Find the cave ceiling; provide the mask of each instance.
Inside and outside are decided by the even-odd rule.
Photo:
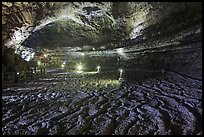
[[[135,50],[143,46],[139,45],[139,44],[143,43],[155,46],[167,42],[175,43],[184,41],[189,35],[201,33],[202,13],[202,3],[197,2],[31,2],[10,2],[12,3],[4,2],[2,4],[2,18],[3,34],[11,31],[7,37],[6,35],[5,42],[7,47],[13,47],[15,50],[22,46],[37,51],[48,49],[48,50],[63,49],[68,49],[72,50],[77,48],[80,50],[111,50],[117,48],[131,48]],[[26,9],[25,13],[27,18],[27,22],[21,23],[12,23],[12,17],[17,20],[15,16],[19,11],[25,9]],[[15,46],[17,45],[21,45],[17,48]],[[22,19],[18,16],[20,21]],[[23,27],[27,25],[26,29]]]

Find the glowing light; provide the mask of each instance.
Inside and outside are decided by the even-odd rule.
[[[80,54],[83,56],[86,54],[82,53]]]
[[[63,68],[66,66],[63,64],[60,66]]]
[[[47,56],[47,54],[44,54],[45,59]]]
[[[100,66],[97,66],[97,69],[100,69]]]
[[[123,69],[119,69],[120,73],[120,78],[121,78],[123,73]]]
[[[82,72],[83,68],[83,66],[80,62],[76,67],[77,71],[77,73],[82,73],[83,71]]]
[[[125,54],[124,53],[123,48],[118,48],[120,49],[116,49],[117,53],[121,55]]]
[[[123,48],[120,48],[118,49],[117,50],[118,53],[123,53]]]
[[[33,73],[35,73],[34,71]]]
[[[79,71],[83,70],[81,69],[83,68],[81,63],[77,65],[77,70]]]
[[[120,73],[123,73],[123,69],[119,69]]]
[[[41,62],[39,61],[37,61],[37,65],[40,66],[41,64]]]
[[[21,73],[17,72],[17,76],[18,75]]]
[[[99,72],[100,68],[100,66],[97,66],[97,72]]]
[[[67,64],[65,63],[67,62],[63,62],[63,65]]]
[[[120,48],[116,49],[117,53],[124,59],[128,59],[130,58],[126,55],[124,50],[126,49],[123,48]]]

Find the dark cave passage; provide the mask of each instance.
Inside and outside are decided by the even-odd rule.
[[[202,2],[2,2],[2,127],[2,135],[8,135],[202,135],[202,18]]]

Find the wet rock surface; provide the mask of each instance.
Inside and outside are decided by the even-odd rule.
[[[202,109],[201,105],[202,95],[202,81],[194,79],[172,72],[167,72],[164,76],[160,77],[149,78],[143,82],[128,82],[120,83],[116,80],[107,79],[96,74],[94,75],[85,75],[87,76],[72,74],[51,74],[46,78],[42,78],[36,81],[28,82],[18,86],[3,89],[2,96],[2,135],[37,135],[42,134],[54,135],[58,134],[63,135],[133,135],[191,135],[202,135],[202,125],[201,121],[202,117]]]

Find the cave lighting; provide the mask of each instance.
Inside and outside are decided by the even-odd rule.
[[[119,69],[120,73],[124,72],[123,71],[123,69]]]
[[[78,73],[81,73],[83,68],[82,64],[80,62],[76,67]]]
[[[48,55],[46,54],[42,55],[46,58]]]
[[[17,72],[17,76],[18,75],[21,73]]]
[[[62,63],[61,68],[64,68],[66,66],[63,64]]]
[[[97,72],[99,72],[100,68],[100,66],[97,66]]]
[[[125,54],[124,53],[123,48],[118,48],[120,49],[116,49],[117,53],[121,55]]]
[[[122,77],[123,69],[119,69],[120,75],[120,77]]]
[[[41,64],[41,62],[39,61],[37,61],[37,65],[40,66]]]
[[[64,61],[63,64],[64,65],[67,63]]]
[[[128,59],[130,58],[126,56],[128,55],[126,55],[124,50],[126,49],[123,48],[120,48],[116,49],[116,51],[122,58],[127,60]]]

